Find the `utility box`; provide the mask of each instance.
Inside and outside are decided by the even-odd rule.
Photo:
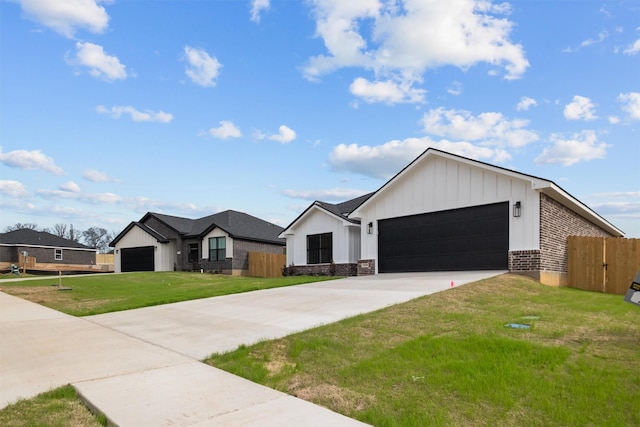
[[[629,302],[638,306],[640,306],[640,271],[638,271],[630,287],[625,296],[625,301]]]

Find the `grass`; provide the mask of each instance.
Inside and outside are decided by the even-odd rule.
[[[56,276],[41,279],[18,282],[2,282],[1,286],[4,292],[57,310],[75,316],[84,316],[203,298],[299,284],[331,279],[335,277],[292,276],[277,278],[261,278],[179,272],[150,272],[98,275],[90,275],[67,277],[63,276],[61,280],[62,287],[72,289],[63,291],[59,290],[60,279]]]
[[[243,346],[234,352],[212,356],[207,363],[268,386],[291,394],[376,426],[548,426],[640,426],[640,310],[618,296],[544,286],[522,276],[503,275],[276,340],[263,342],[250,347]],[[511,323],[529,323],[531,329],[515,329],[504,326]]]
[[[81,402],[72,386],[68,385],[41,394],[31,399],[21,400],[4,408],[0,412],[0,425],[7,427],[38,427],[42,426],[55,427],[98,427],[108,425],[104,415],[94,416]]]

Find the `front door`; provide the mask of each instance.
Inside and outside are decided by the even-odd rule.
[[[188,249],[188,262],[191,263],[197,263],[198,261],[199,249],[199,245],[197,244],[189,244]]]

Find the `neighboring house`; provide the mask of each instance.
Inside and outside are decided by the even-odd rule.
[[[371,195],[367,196],[342,219],[343,227],[360,228],[360,245],[341,237],[343,233],[322,209],[323,203],[315,202],[280,235],[287,239],[287,263],[303,271],[310,269],[327,273],[331,267],[329,260],[351,264],[350,271],[360,275],[397,272],[481,270],[504,270],[531,275],[545,284],[566,285],[567,261],[567,237],[572,235],[622,237],[624,233],[551,181],[430,148]],[[319,251],[314,236],[319,236]],[[359,254],[351,253],[357,247]]]
[[[6,233],[0,234],[0,263],[19,264],[21,257],[34,259],[39,268],[46,268],[45,264],[87,266],[96,266],[96,249],[46,232],[37,231],[30,229],[19,229]]]
[[[149,212],[140,221],[129,224],[109,245],[115,247],[115,272],[146,271],[196,271],[219,272],[227,274],[242,275],[248,273],[248,252],[255,252],[283,254],[285,241],[277,237],[283,228],[245,213],[228,210],[199,219],[191,219]]]
[[[352,276],[357,274],[357,264],[360,257],[361,233],[360,221],[348,218],[349,214],[373,194],[373,192],[339,204],[317,201],[313,203],[286,228],[279,236],[287,240],[287,266],[295,266],[297,273],[313,275],[318,274],[332,274],[344,276]]]

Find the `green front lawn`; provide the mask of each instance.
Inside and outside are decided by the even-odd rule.
[[[291,276],[276,278],[260,278],[181,272],[151,272],[147,273],[132,273],[97,275],[50,277],[19,282],[9,282],[3,281],[0,285],[5,293],[23,298],[75,316],[84,316],[203,298],[300,284],[332,279],[336,277]]]
[[[622,297],[561,288],[546,287],[523,276],[503,275],[277,340],[264,342],[223,355],[213,355],[207,363],[377,426],[640,426],[640,309],[623,301]],[[530,330],[505,326],[513,323],[530,325]]]

